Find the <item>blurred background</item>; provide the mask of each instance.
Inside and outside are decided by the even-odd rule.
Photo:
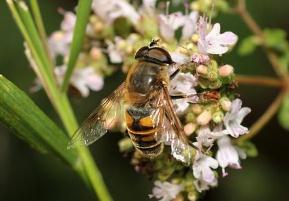
[[[76,174],[59,160],[50,155],[42,155],[36,152],[27,144],[15,137],[4,125],[0,123],[0,200],[7,201],[32,201],[36,200],[49,201],[60,201],[64,200],[77,201],[90,201],[95,199],[93,194]],[[242,170],[230,170],[228,177],[220,179],[219,186],[205,194],[201,200],[228,201],[268,201],[272,200],[285,201],[289,200],[289,155],[289,133],[279,126],[277,121],[274,117],[270,122],[253,140],[259,151],[259,156],[242,161]],[[113,196],[116,201],[136,201],[149,200],[148,196],[152,188],[152,183],[145,177],[135,172],[133,168],[129,163],[129,159],[122,156],[118,149],[117,143],[121,135],[111,133],[90,147],[94,157]],[[23,40],[9,12],[5,1],[0,1],[0,72],[28,94],[35,77],[23,53]],[[249,0],[248,9],[262,27],[281,28],[289,32],[289,1],[279,0]],[[253,111],[246,119],[245,124],[249,126],[262,114],[277,93],[276,89],[245,86],[240,86],[238,91],[242,96],[245,105],[251,107]],[[257,74],[274,76],[269,64],[261,50],[257,50],[252,56],[240,57],[235,49],[223,58],[224,62],[232,64],[240,74]],[[85,99],[74,97],[71,101],[80,122],[97,106],[101,99],[110,93],[121,81],[125,76],[120,71],[107,79],[105,87],[101,92],[94,93]],[[41,0],[40,4],[48,33],[58,29],[62,16],[56,11],[60,7],[71,11],[77,2],[70,0]],[[240,39],[251,33],[237,16],[229,15],[221,15],[215,20],[221,22],[223,30],[230,30],[239,35]],[[60,123],[43,91],[29,95],[54,121]]]

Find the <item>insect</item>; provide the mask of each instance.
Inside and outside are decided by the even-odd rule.
[[[183,96],[170,97],[168,89],[169,81],[179,72],[179,68],[169,76],[168,70],[169,66],[174,64],[170,55],[165,49],[157,46],[157,42],[153,41],[149,46],[145,46],[139,49],[135,55],[136,63],[130,69],[124,82],[110,95],[102,101],[100,105],[83,123],[73,136],[69,145],[71,147],[78,145],[88,145],[94,142],[104,135],[115,123],[117,119],[123,119],[126,123],[127,132],[135,148],[141,152],[145,156],[149,158],[155,158],[162,152],[165,144],[171,146],[171,154],[177,159],[188,164],[191,159],[192,148],[189,144],[180,121],[173,108],[172,98],[179,98]]]

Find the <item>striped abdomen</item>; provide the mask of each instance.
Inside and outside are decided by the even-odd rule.
[[[132,106],[127,109],[126,114],[126,121],[128,133],[135,147],[139,150],[145,155],[152,158],[158,156],[162,151],[163,147],[163,143],[157,140],[158,126],[157,127],[158,122],[154,122],[153,117],[152,119],[152,114],[154,111],[154,109],[149,107],[136,107]]]

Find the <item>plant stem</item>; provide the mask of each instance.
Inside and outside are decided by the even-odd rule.
[[[264,76],[252,76],[242,75],[238,75],[237,74],[236,79],[238,83],[251,85],[264,86],[270,87],[279,88],[284,86],[284,83],[278,79]]]
[[[245,79],[244,77],[238,78],[244,81],[253,83],[257,84],[267,84],[273,86],[279,85],[284,87],[283,88],[278,95],[265,112],[251,127],[249,133],[236,140],[237,143],[241,143],[252,138],[268,123],[271,118],[275,115],[283,101],[284,97],[288,94],[289,86],[289,79],[288,72],[284,69],[280,63],[276,54],[266,45],[263,31],[261,28],[250,14],[246,8],[246,0],[237,0],[237,6],[235,10],[239,15],[247,26],[257,37],[261,39],[261,45],[273,69],[279,78],[279,83],[275,80],[268,79],[260,81],[261,80]]]
[[[46,53],[38,32],[36,28],[33,20],[31,16],[28,8],[23,1],[16,2],[15,5],[13,0],[7,0],[7,3],[16,22],[23,36],[28,45],[29,50],[31,50],[31,54],[33,61],[35,64],[34,69],[36,73],[39,77],[43,84],[45,90],[50,100],[61,119],[68,134],[71,137],[78,127],[76,119],[66,94],[61,92],[53,76],[52,68],[50,68],[50,64],[49,59]],[[100,201],[108,201],[112,200],[107,189],[100,172],[97,167],[89,151],[86,147],[82,147],[78,146],[77,149],[80,163],[76,163],[73,167],[78,173],[90,183],[93,189],[98,197]]]
[[[49,61],[52,61],[51,58],[50,52],[48,47],[46,31],[44,25],[42,17],[38,3],[38,0],[30,0],[30,4],[31,4],[32,11],[37,28],[40,35],[40,37],[42,41],[43,45],[48,56],[50,58]],[[52,65],[51,65],[52,67],[54,66]]]
[[[248,134],[242,136],[235,141],[237,142],[235,143],[240,144],[245,141],[248,140],[252,139],[272,118],[275,115],[279,108],[282,102],[284,97],[287,93],[285,91],[281,91],[279,94],[271,104],[262,116],[251,126],[250,131]]]
[[[265,40],[263,31],[254,19],[250,14],[246,8],[246,4],[245,0],[238,0],[238,3],[236,8],[235,9],[236,13],[241,17],[244,22],[248,27],[257,37],[261,39],[261,45],[274,70],[279,77],[285,81],[288,86],[289,84],[289,79],[288,75],[284,70],[281,64],[279,63],[277,55],[271,50],[270,50],[264,42]]]
[[[68,90],[70,78],[72,74],[76,63],[80,52],[81,52],[83,42],[85,35],[86,27],[89,16],[91,9],[92,0],[82,0],[78,2],[77,11],[77,17],[76,22],[73,33],[73,37],[70,49],[69,57],[67,65],[67,69],[65,74],[64,79],[62,86],[62,92],[66,94],[67,88]]]

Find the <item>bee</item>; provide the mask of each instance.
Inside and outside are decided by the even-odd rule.
[[[181,123],[174,110],[172,98],[181,98],[181,96],[171,97],[168,89],[170,80],[179,72],[178,67],[175,72],[169,75],[168,69],[171,65],[175,65],[168,51],[158,46],[155,40],[149,46],[145,46],[139,49],[135,55],[136,62],[129,70],[126,79],[112,94],[105,98],[97,109],[91,113],[72,137],[69,147],[77,145],[88,145],[94,142],[103,136],[120,118],[125,120],[127,132],[135,148],[141,152],[146,157],[151,158],[155,158],[162,153],[165,144],[171,146],[171,154],[177,159],[188,164],[191,159],[192,148],[189,144]]]

